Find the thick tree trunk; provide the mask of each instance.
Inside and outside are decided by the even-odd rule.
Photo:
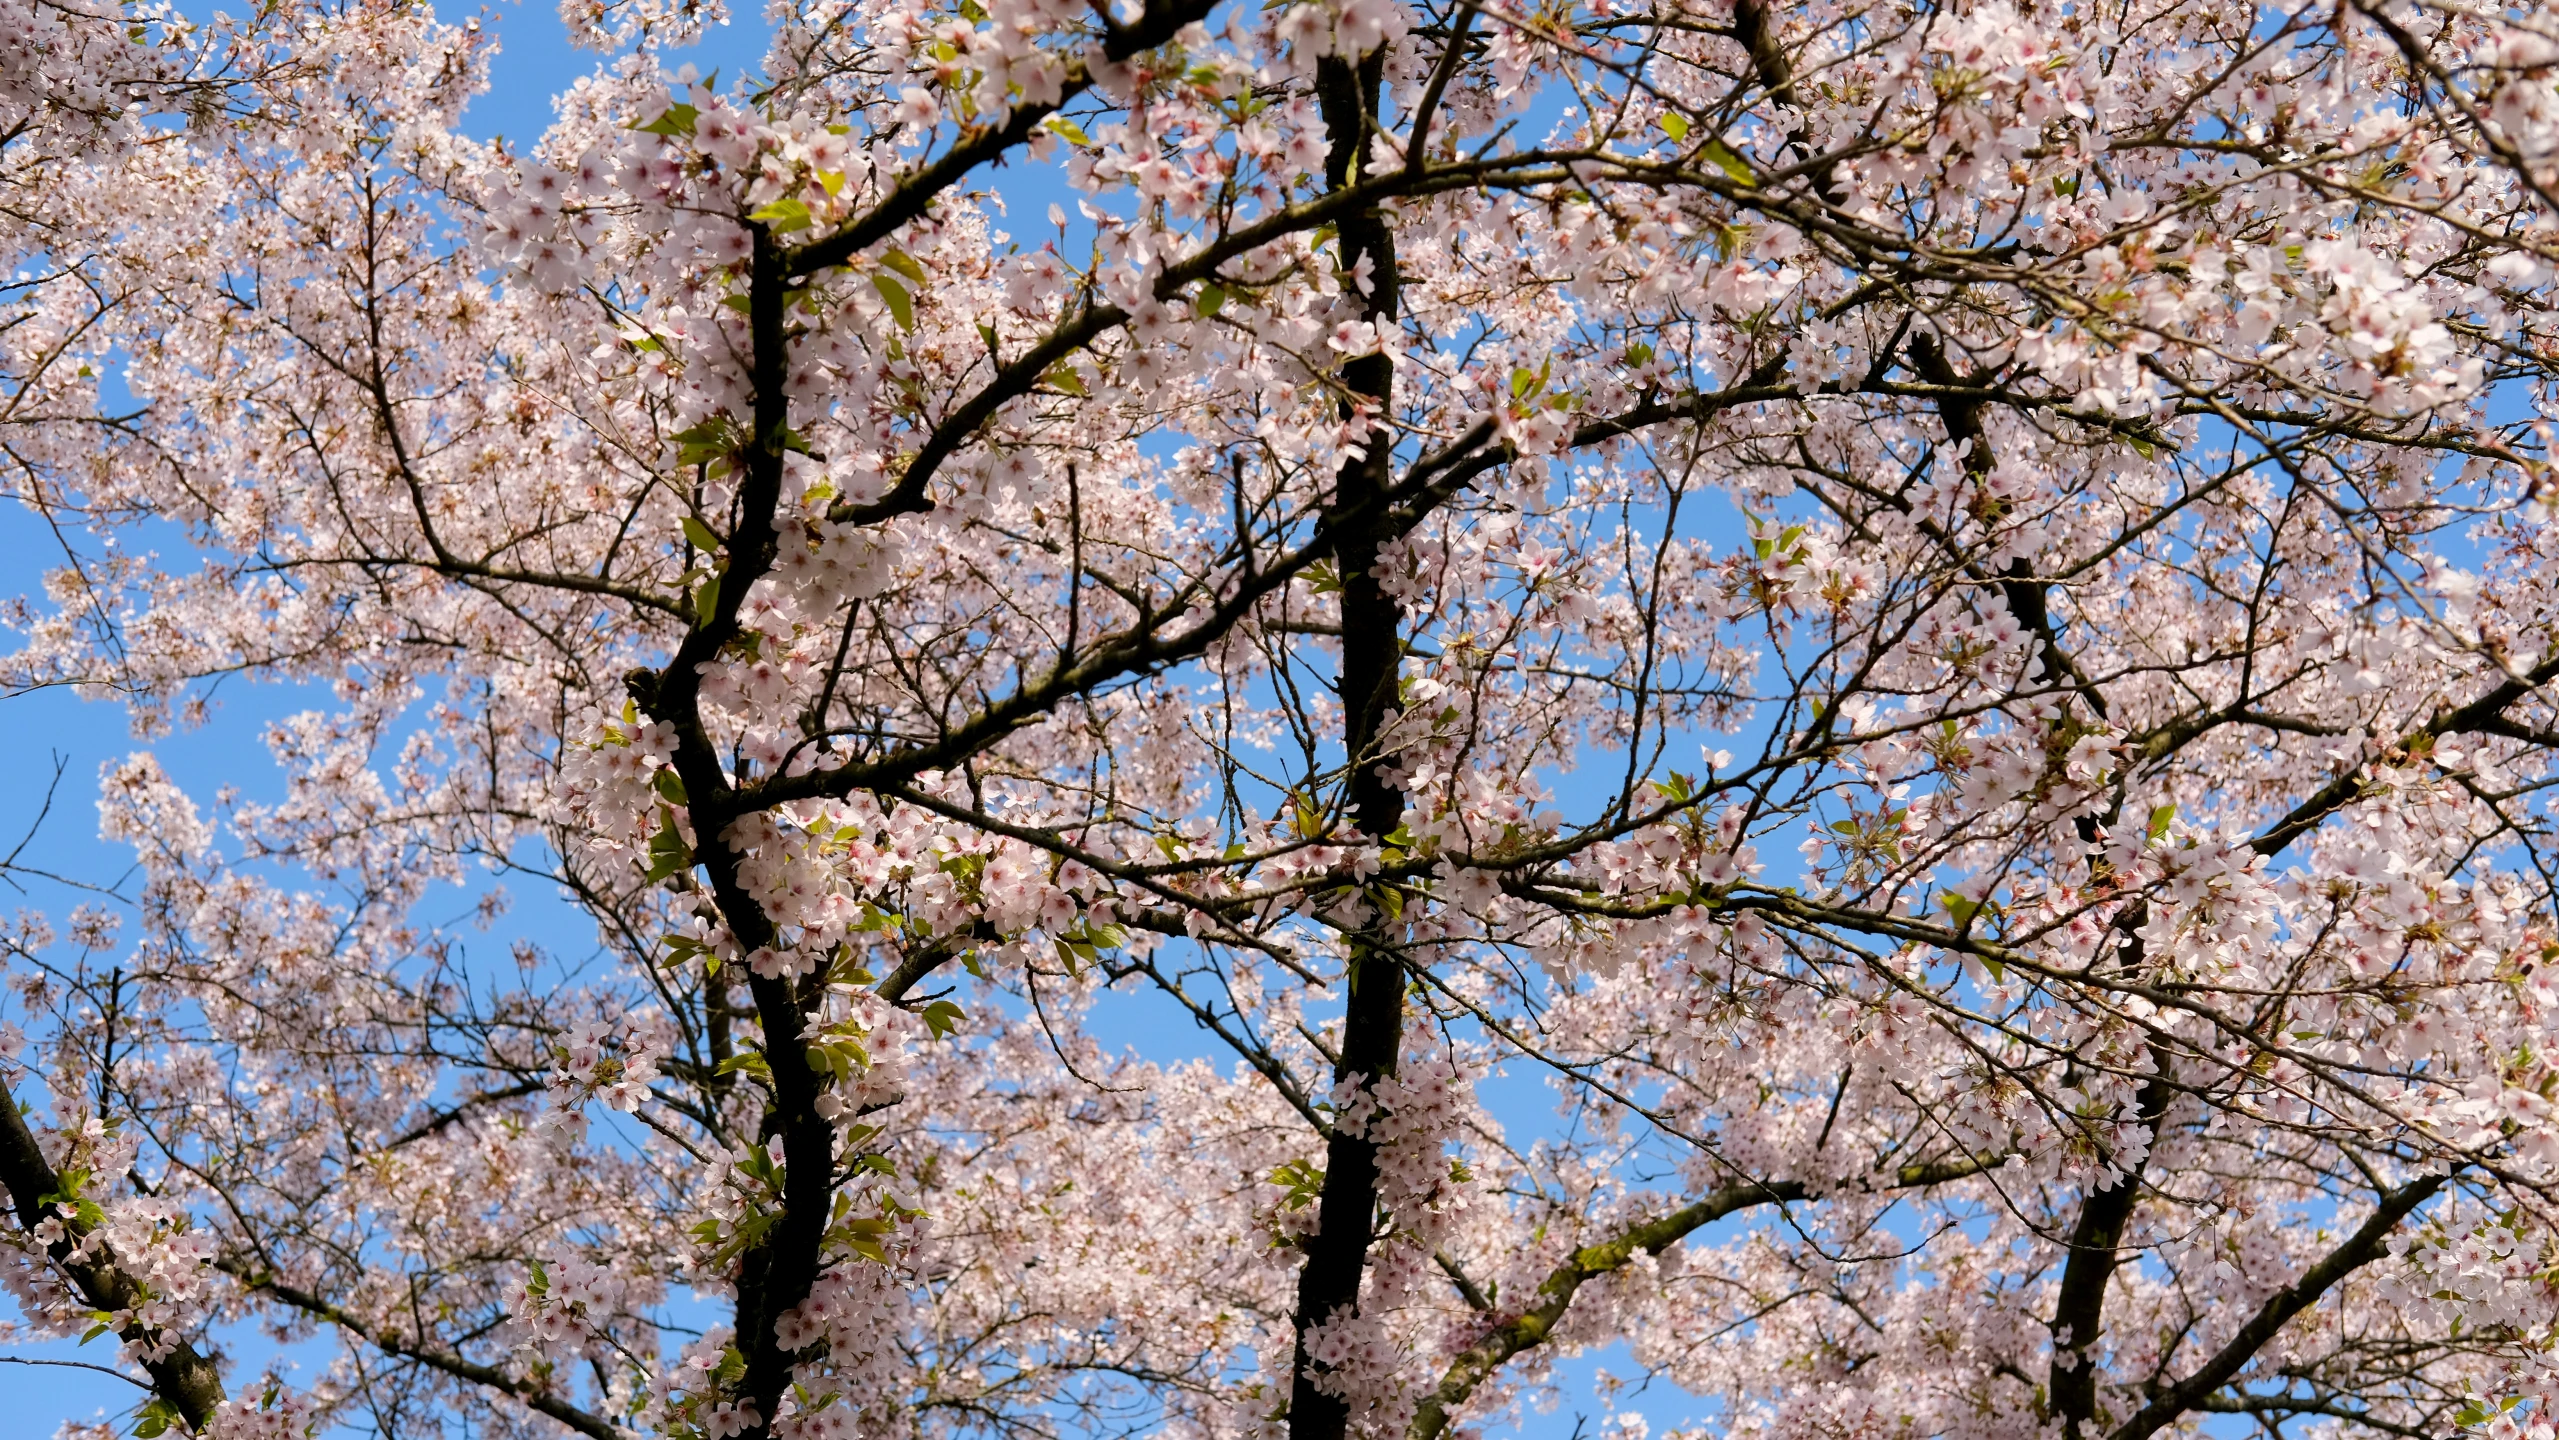
[[[743,477],[715,606],[697,620],[664,670],[633,676],[632,693],[643,709],[676,729],[673,763],[689,795],[697,854],[720,912],[743,957],[777,943],[777,928],[740,880],[740,857],[722,833],[743,809],[704,724],[699,695],[700,670],[740,632],[736,614],[754,581],[770,569],[779,548],[776,520],[788,426],[786,309],[789,288],[780,250],[768,233],[755,230],[749,292],[754,430],[737,457]],[[746,1364],[739,1395],[756,1410],[744,1440],[766,1435],[790,1378],[793,1356],[778,1343],[774,1322],[807,1298],[824,1265],[824,1243],[835,1185],[835,1127],[816,1108],[824,1082],[809,1064],[799,1035],[808,1013],[804,997],[790,979],[753,976],[747,980],[770,1078],[771,1102],[760,1139],[782,1141],[785,1173],[777,1218],[766,1235],[739,1258],[735,1343]]]
[[[1364,457],[1341,466],[1330,514],[1341,585],[1341,677],[1348,816],[1373,843],[1399,829],[1404,795],[1377,775],[1384,762],[1378,741],[1396,706],[1400,680],[1402,608],[1377,582],[1374,557],[1388,534],[1380,500],[1391,480],[1392,365],[1379,353],[1351,360],[1342,367],[1343,383],[1358,399],[1346,403],[1346,414],[1368,409],[1376,419]],[[1291,1440],[1339,1440],[1349,1425],[1348,1405],[1318,1388],[1306,1341],[1310,1328],[1356,1309],[1376,1208],[1376,1145],[1362,1136],[1337,1131],[1330,1137],[1316,1233],[1307,1241],[1295,1317],[1296,1343],[1289,1417]],[[1401,953],[1382,912],[1373,911],[1348,935],[1347,1008],[1335,1080],[1356,1077],[1364,1090],[1395,1070],[1401,1041],[1405,978]],[[1353,64],[1336,56],[1318,63],[1317,86],[1329,138],[1327,184],[1341,190],[1365,161],[1380,94],[1384,56],[1380,51]],[[1393,240],[1383,215],[1373,207],[1354,212],[1339,223],[1340,259],[1346,291],[1360,299],[1362,316],[1383,332],[1397,323],[1398,281]],[[1366,261],[1365,295],[1357,288]]]

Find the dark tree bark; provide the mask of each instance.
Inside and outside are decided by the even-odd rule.
[[[1391,760],[1379,741],[1395,711],[1400,681],[1403,611],[1374,574],[1377,551],[1391,536],[1382,500],[1391,484],[1392,434],[1385,421],[1393,399],[1391,362],[1381,353],[1351,359],[1342,368],[1346,419],[1365,412],[1377,418],[1364,456],[1341,466],[1326,524],[1333,530],[1341,591],[1341,670],[1346,810],[1366,839],[1377,843],[1400,827],[1405,796],[1377,774]],[[1319,1388],[1306,1341],[1311,1328],[1356,1309],[1376,1211],[1377,1146],[1363,1136],[1337,1129],[1329,1136],[1316,1233],[1307,1241],[1294,1318],[1296,1340],[1289,1418],[1291,1440],[1339,1440],[1350,1419],[1343,1401]],[[1355,1078],[1364,1090],[1395,1071],[1401,1044],[1406,976],[1400,946],[1383,912],[1374,908],[1348,936],[1347,1005],[1335,1081]],[[1319,62],[1316,85],[1330,142],[1325,175],[1332,190],[1345,188],[1366,159],[1382,87],[1383,51],[1350,62],[1335,56]],[[1346,214],[1338,228],[1345,291],[1361,295],[1361,316],[1383,332],[1397,323],[1398,284],[1394,238],[1381,212],[1372,205]]]

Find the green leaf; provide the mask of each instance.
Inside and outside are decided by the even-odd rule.
[[[1087,396],[1089,391],[1071,364],[1062,361],[1043,375],[1042,383],[1054,389],[1079,397]]]
[[[720,576],[715,574],[704,580],[694,593],[693,606],[697,623],[708,624],[715,615],[719,600]]]
[[[905,277],[920,288],[927,282],[927,273],[920,263],[901,250],[892,249],[881,257],[881,264]]]
[[[1658,123],[1663,131],[1675,142],[1683,142],[1690,132],[1691,127],[1688,118],[1676,111],[1666,111],[1659,119]]]
[[[746,1073],[757,1078],[768,1081],[772,1078],[770,1066],[764,1055],[757,1051],[749,1050],[734,1055],[720,1062],[716,1068],[716,1074]]]
[[[964,1018],[964,1013],[959,1006],[945,998],[928,1003],[921,1013],[929,1031],[938,1038],[950,1036]]]
[[[867,1071],[872,1063],[867,1051],[855,1038],[839,1035],[823,1043],[807,1046],[805,1055],[811,1069],[845,1078],[849,1078]]]
[[[1311,839],[1322,831],[1322,814],[1310,797],[1291,792],[1291,817],[1294,827],[1293,832],[1299,839]]]
[[[1268,1183],[1285,1187],[1287,1192],[1281,1199],[1280,1208],[1288,1210],[1301,1209],[1320,1194],[1325,1178],[1324,1170],[1306,1161],[1294,1159],[1276,1168],[1268,1177]]]
[[[688,104],[679,103],[670,107],[665,113],[648,123],[630,126],[632,130],[665,136],[693,136],[699,116],[698,109]]]
[[[1051,116],[1044,123],[1044,128],[1070,143],[1080,146],[1088,146],[1093,143],[1087,134],[1074,122],[1063,116]]]
[[[783,234],[812,226],[814,220],[805,203],[795,197],[784,196],[750,213],[749,219],[766,225],[773,233]]]
[[[724,417],[713,417],[670,436],[678,447],[680,465],[696,465],[724,457],[735,448],[736,428]]]
[[[692,853],[683,841],[676,827],[672,811],[661,807],[662,826],[651,838],[649,848],[650,864],[644,878],[650,883],[657,883],[691,870],[693,862]]]
[[[1195,303],[1195,311],[1202,318],[1213,317],[1221,310],[1228,297],[1223,286],[1213,283],[1202,284]]]
[[[1700,154],[1738,184],[1755,187],[1758,183],[1758,177],[1745,159],[1719,139],[1709,139],[1700,148]]]
[[[889,275],[875,272],[870,277],[872,284],[888,307],[900,328],[911,332],[915,327],[912,299],[905,286]]]
[[[681,779],[672,767],[664,767],[656,772],[653,784],[657,793],[672,804],[683,805],[689,804],[685,789]]]
[[[697,549],[707,554],[717,554],[722,545],[715,533],[698,518],[687,516],[681,522],[682,530],[689,542]]]
[[[2166,838],[2178,808],[2172,803],[2154,807],[2148,819],[2147,836],[2152,843],[2158,843]]]
[[[80,1198],[92,1173],[85,1167],[65,1166],[57,1175],[58,1188],[40,1197],[39,1204],[45,1207],[74,1202]]]

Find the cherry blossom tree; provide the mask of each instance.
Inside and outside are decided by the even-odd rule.
[[[568,6],[607,59],[528,150],[460,133],[487,46],[417,5],[274,8],[231,28],[19,4],[7,88],[8,480],[65,546],[4,677],[117,699],[144,738],[198,720],[224,676],[302,683],[318,706],[271,727],[281,798],[191,797],[141,752],[103,774],[100,823],[137,861],[126,886],[10,933],[7,1279],[27,1334],[112,1333],[148,1394],[139,1433],[781,1437],[1162,1435],[1427,1440],[1518,1424],[1564,1355],[1610,1346],[1738,1436],[2148,1437],[2238,1422],[2400,1436],[2551,1436],[2559,1390],[2559,1021],[2552,408],[2559,405],[2559,26],[2537,11],[2424,0],[1583,3],[781,0],[763,68],[722,87],[663,58],[718,13],[689,2]],[[290,1379],[222,1359],[247,1327],[337,1342],[326,1373]],[[1220,1059],[1149,1057],[1095,1038],[1124,1012],[1189,1017]],[[506,914],[509,886],[573,908],[574,943]],[[453,882],[477,886],[484,931],[426,920]],[[1494,1076],[1543,1080],[1552,1114],[1493,1103]]]
[[[81,546],[143,515],[105,479],[120,468],[164,463],[145,412],[102,403],[98,381],[124,327],[141,322],[176,260],[207,238],[203,216],[231,199],[199,165],[204,134],[234,129],[271,136],[292,123],[295,89],[315,79],[324,35],[357,27],[271,6],[246,19],[191,20],[168,6],[13,0],[0,7],[0,458],[11,490],[63,539],[73,591],[112,579],[116,556],[102,570]],[[153,1395],[151,1414],[202,1424],[225,1397],[216,1359],[167,1324],[194,1302],[203,1253],[165,1230],[184,1213],[183,1201],[124,1211],[110,1235],[99,1234],[108,1182],[88,1192],[94,1149],[49,1130],[40,1140],[18,1109],[0,1107],[0,1183],[23,1230],[11,1242],[35,1334],[61,1327],[84,1306],[108,1316]],[[74,945],[93,948],[113,934],[114,913],[86,908],[72,915]],[[48,942],[43,918],[21,915],[6,943],[14,954]],[[0,874],[60,879],[29,860],[25,840],[0,865]],[[117,1045],[112,1004],[97,1049],[111,1069]],[[26,1038],[18,1026],[0,1023],[15,1058]],[[113,1114],[108,1089],[96,1090],[94,1111]],[[68,1017],[84,1026],[103,1018],[94,1009]],[[34,1013],[66,1018],[39,999]],[[40,968],[19,978],[43,985]]]

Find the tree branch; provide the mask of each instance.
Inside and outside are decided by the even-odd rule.
[[[1801,1180],[1749,1181],[1717,1189],[1684,1207],[1599,1244],[1579,1249],[1539,1285],[1539,1303],[1491,1332],[1452,1360],[1437,1388],[1424,1397],[1407,1431],[1407,1440],[1436,1440],[1449,1428],[1455,1410],[1506,1361],[1549,1338],[1583,1283],[1623,1267],[1638,1254],[1657,1254],[1698,1229],[1745,1209],[1765,1204],[1787,1204],[1808,1198],[1810,1192]],[[1908,1165],[1895,1172],[1893,1189],[1923,1188],[1967,1178],[1990,1168],[1990,1160],[1964,1160]]]
[[[2096,1376],[2091,1356],[2102,1328],[2104,1303],[2123,1233],[2138,1200],[2143,1163],[2126,1167],[2112,1186],[2087,1193],[2071,1235],[2052,1322],[2053,1341],[2048,1387],[2067,1440],[2076,1440],[2096,1413]],[[2155,1073],[2135,1098],[2136,1121],[2153,1132],[2143,1158],[2156,1148],[2157,1129],[2173,1096],[2167,1056],[2153,1049]]]
[[[358,1337],[381,1352],[508,1395],[532,1409],[597,1440],[628,1440],[608,1420],[509,1377],[500,1369],[410,1341],[364,1321],[318,1295],[281,1282],[269,1273],[255,1272],[239,1262],[224,1262],[221,1268],[239,1277],[251,1292],[263,1294]]]
[[[2354,1234],[2295,1281],[2265,1301],[2247,1324],[2187,1379],[2168,1387],[2111,1433],[2110,1440],[2144,1440],[2191,1410],[2203,1408],[2206,1399],[2237,1375],[2289,1320],[2310,1306],[2344,1277],[2379,1255],[2396,1225],[2448,1183],[2450,1175],[2427,1176],[2381,1195],[2381,1204]]]
[[[31,1242],[38,1227],[50,1218],[59,1224],[62,1236],[41,1248],[89,1305],[100,1311],[129,1314],[150,1300],[149,1288],[126,1271],[102,1239],[92,1238],[95,1222],[70,1213],[61,1177],[46,1159],[12,1095],[0,1094],[0,1185],[5,1185],[20,1226]],[[118,1337],[142,1350],[167,1346],[160,1358],[142,1361],[155,1395],[178,1413],[190,1430],[203,1431],[226,1399],[216,1359],[194,1349],[191,1344],[129,1319],[115,1326]]]

